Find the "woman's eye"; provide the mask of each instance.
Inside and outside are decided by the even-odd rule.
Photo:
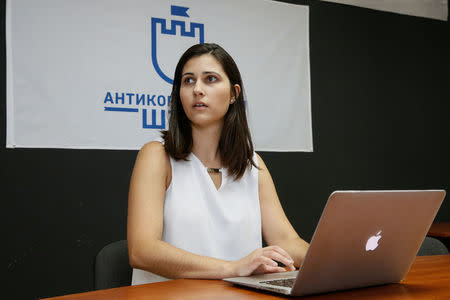
[[[193,78],[188,77],[184,79],[184,83],[189,84],[194,82]]]
[[[217,77],[212,75],[209,75],[207,78],[208,82],[213,82],[217,81]]]

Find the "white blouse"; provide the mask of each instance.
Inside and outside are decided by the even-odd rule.
[[[255,249],[262,247],[261,219],[258,189],[258,171],[255,167],[249,168],[239,180],[234,180],[233,176],[228,175],[227,169],[221,169],[222,175],[222,183],[218,190],[203,164],[192,152],[188,157],[188,161],[170,159],[172,174],[171,183],[166,192],[164,206],[164,219],[162,240],[174,246],[198,255],[207,256],[225,260],[237,260],[246,256]],[[152,273],[138,269],[133,269],[132,285],[161,281],[166,279]],[[256,152],[253,159],[257,162]]]

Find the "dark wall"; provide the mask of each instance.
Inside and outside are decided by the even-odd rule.
[[[449,75],[449,22],[400,15],[317,1],[310,1],[310,30],[312,105],[314,153],[260,153],[272,173],[280,198],[288,216],[301,236],[309,240],[330,192],[337,189],[407,189],[450,188],[450,98],[448,85]],[[0,299],[33,299],[89,290],[93,288],[93,263],[96,253],[109,242],[126,238],[127,193],[129,180],[137,151],[26,149],[6,149],[6,64],[4,20],[5,0],[1,4],[2,18],[0,31],[2,43],[1,64],[2,70],[0,112],[0,161],[1,229],[3,240],[1,250]],[[436,220],[450,221],[450,202],[445,200]]]

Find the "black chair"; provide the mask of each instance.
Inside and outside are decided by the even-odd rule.
[[[444,255],[449,254],[449,252],[445,245],[439,240],[435,238],[431,237],[425,237],[425,238],[419,250],[417,255],[419,256],[434,255]]]
[[[130,285],[132,276],[132,269],[129,264],[128,249],[126,240],[120,240],[106,245],[96,256],[95,262],[94,279],[95,277],[94,288],[97,290],[102,289],[106,289]]]

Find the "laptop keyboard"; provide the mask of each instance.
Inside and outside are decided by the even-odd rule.
[[[290,287],[292,288],[294,284],[296,278],[290,278],[286,279],[281,279],[265,281],[261,281],[260,283],[263,283],[278,286],[286,287]]]

